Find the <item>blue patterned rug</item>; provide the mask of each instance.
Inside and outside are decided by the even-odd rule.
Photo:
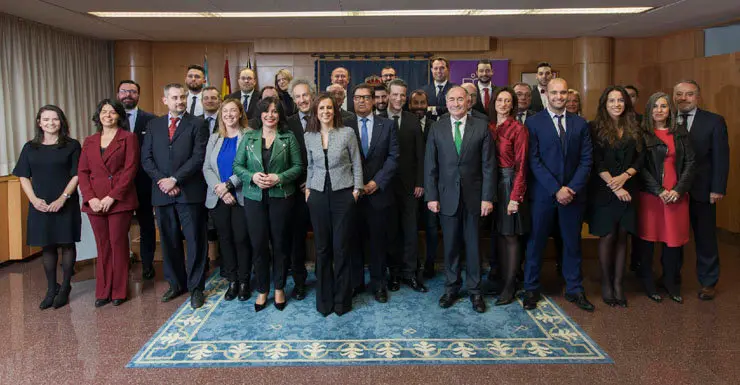
[[[492,297],[485,297],[489,309],[483,314],[474,313],[468,299],[463,299],[448,309],[442,309],[436,304],[444,289],[441,275],[427,282],[430,292],[422,294],[403,286],[399,292],[391,292],[388,304],[377,303],[369,292],[354,298],[352,311],[340,317],[334,314],[324,318],[315,309],[315,292],[309,290],[309,296],[303,301],[290,300],[282,313],[272,306],[256,314],[253,306],[256,293],[246,302],[222,300],[228,282],[215,274],[206,283],[206,305],[194,312],[187,300],[134,357],[126,367],[133,368],[169,368],[320,365],[459,364],[526,363],[613,363],[610,357],[598,346],[549,298],[543,299],[536,310],[527,313],[518,301],[504,307],[493,307]]]

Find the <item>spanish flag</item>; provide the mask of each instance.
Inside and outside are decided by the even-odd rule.
[[[230,93],[231,95],[231,83],[229,71],[228,59],[225,59],[224,75],[222,83],[221,94],[221,98],[222,100],[226,98]]]

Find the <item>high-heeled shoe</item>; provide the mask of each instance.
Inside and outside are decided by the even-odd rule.
[[[54,299],[54,298],[58,293],[60,289],[60,286],[57,282],[55,289],[51,290],[52,291],[47,290],[46,296],[40,304],[39,307],[42,310],[48,309],[48,308],[52,307]]]
[[[71,291],[71,286],[67,286],[65,287],[61,287],[58,293],[54,298],[53,303],[53,307],[56,309],[60,308],[64,306],[68,303],[69,299],[69,295]]]
[[[274,305],[279,311],[283,311],[285,308],[287,304],[287,299],[284,294],[284,291],[280,290],[278,290],[277,289],[276,294],[274,301]],[[284,301],[282,303],[278,302],[277,301],[277,293],[279,292],[283,294]]]
[[[255,312],[259,312],[265,309],[266,307],[266,302],[262,304],[259,304],[255,302],[254,306]]]

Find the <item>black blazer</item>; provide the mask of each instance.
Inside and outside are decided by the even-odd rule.
[[[531,96],[532,94],[530,109],[535,112],[539,112],[545,109],[541,99],[539,89],[537,85],[536,85],[532,87]]]
[[[477,82],[475,82],[478,94],[476,101],[472,108],[475,110],[480,112],[487,116],[488,116],[488,111],[484,108],[483,101],[484,96],[481,92],[478,86]],[[494,101],[494,97],[495,95],[501,87],[491,84],[491,88],[492,88],[491,92],[489,96],[489,107]]]
[[[206,147],[210,135],[207,123],[202,119],[186,113],[182,117],[177,129],[170,142],[168,128],[169,124],[168,115],[153,119],[148,124],[141,156],[142,166],[153,181],[151,188],[153,206],[162,206],[177,203],[185,203],[189,204],[205,202],[207,186],[202,171],[202,167],[205,159]],[[171,197],[161,192],[155,182],[166,177],[173,177],[177,179],[177,186],[182,190],[177,197]]]
[[[426,114],[426,118],[424,124],[421,125],[423,139],[425,146],[427,141],[430,130],[432,128],[433,124],[436,121],[435,116],[428,112]],[[421,119],[420,122],[421,124]]]
[[[521,124],[525,124],[527,119],[528,119],[538,113],[530,109],[529,109],[525,111],[523,117],[524,122]]]
[[[376,115],[373,119],[372,135],[367,157],[362,153],[360,134],[357,119],[347,122],[356,134],[361,156],[363,168],[363,183],[366,184],[373,179],[379,188],[374,194],[362,197],[361,199],[367,199],[373,207],[382,208],[390,206],[393,202],[393,196],[390,186],[398,168],[399,154],[398,136],[393,121]]]
[[[135,125],[133,132],[136,134],[140,148],[143,147],[144,139],[147,132],[146,128],[148,123],[157,116],[141,109],[138,109]],[[139,169],[136,175],[134,182],[138,193],[148,195],[151,190],[151,179],[143,168],[143,166],[140,162]],[[124,119],[124,130],[131,131],[129,126],[128,119]],[[142,203],[145,205],[150,205],[150,198],[148,201]]]
[[[665,189],[662,186],[664,160],[667,154],[667,145],[663,142],[653,133],[647,133],[645,137],[646,152],[642,169],[640,173],[642,184],[642,190],[657,196]],[[681,194],[689,192],[694,178],[695,168],[695,155],[686,131],[683,127],[679,127],[673,137],[676,152],[675,163],[677,175],[677,185],[672,189]]]
[[[703,202],[709,202],[709,193],[725,194],[726,190],[729,168],[729,156],[728,133],[725,119],[720,115],[697,108],[689,133],[689,138],[695,153],[695,176],[690,191],[691,199]]]
[[[343,109],[340,109],[340,111],[342,119],[344,125],[348,127],[351,127],[351,122],[354,121],[356,125],[356,114]]]
[[[442,90],[439,100],[436,95],[437,90],[434,82],[430,83],[421,88],[426,92],[428,99],[428,106],[437,106],[437,117],[447,113],[446,101],[444,96],[449,89],[457,85],[448,80],[448,81]]]
[[[638,152],[638,142],[633,138],[624,138],[613,145],[606,143],[601,143],[596,134],[592,125],[591,130],[591,135],[593,146],[593,170],[591,178],[591,182],[588,191],[588,198],[591,204],[598,206],[606,205],[613,201],[618,200],[616,196],[599,175],[602,172],[609,172],[611,176],[616,176],[620,175],[630,168],[634,168],[639,173],[644,161],[645,148],[642,137],[639,138],[639,145],[640,149]],[[636,176],[627,180],[623,187],[626,190],[632,195],[634,200],[639,187],[639,176]]]
[[[393,182],[395,191],[400,194],[413,194],[414,187],[423,187],[424,144],[421,128],[421,123],[414,113],[402,111],[401,118],[401,127],[397,128],[399,148],[399,163],[398,170]]]
[[[302,125],[300,121],[300,115],[297,113],[287,118],[287,124],[288,128],[295,136],[300,149],[301,155],[302,165],[303,165],[301,173],[296,181],[297,185],[305,183],[306,179],[307,167],[308,163],[307,158],[307,153],[304,135],[305,132]]]
[[[249,102],[249,107],[246,112],[247,118],[250,119],[254,117],[256,109],[256,105],[261,98],[261,93],[255,87],[255,89],[250,97]],[[227,98],[232,98],[242,101],[242,95],[241,90],[228,94]]]
[[[495,149],[486,123],[480,120],[467,118],[461,148],[461,155],[458,155],[454,144],[451,119],[440,119],[434,123],[431,129],[426,146],[424,168],[425,201],[439,201],[442,215],[451,216],[456,215],[461,198],[464,202],[470,215],[480,215],[481,201],[494,201],[496,194],[497,178],[495,156]]]

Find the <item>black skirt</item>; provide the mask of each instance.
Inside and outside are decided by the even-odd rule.
[[[526,199],[519,204],[518,212],[508,216],[507,211],[509,200],[513,187],[516,171],[512,168],[499,168],[498,173],[499,177],[498,182],[497,196],[499,197],[496,209],[496,226],[497,232],[501,235],[523,235],[529,232],[531,227],[531,219],[528,205]]]

